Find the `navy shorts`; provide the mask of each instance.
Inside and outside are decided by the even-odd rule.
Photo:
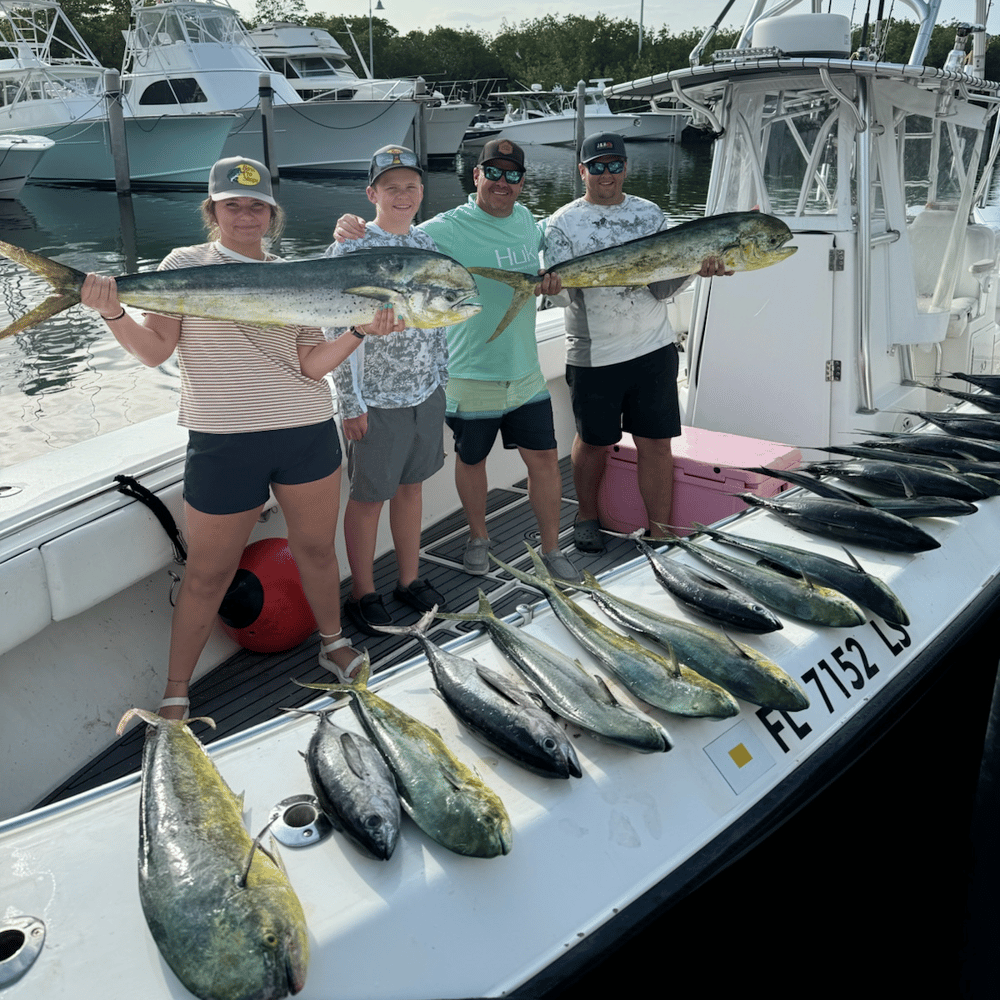
[[[584,443],[593,446],[607,446],[620,442],[623,429],[633,435],[645,438],[660,439],[679,436],[681,429],[677,388],[678,357],[676,345],[670,344],[651,353],[625,362],[599,367],[566,366],[566,380],[570,389],[577,432]]]
[[[448,415],[444,420],[453,432],[456,452],[461,461],[467,465],[476,465],[486,459],[492,448],[499,431],[505,448],[512,449],[519,447],[533,451],[554,450],[557,446],[555,435],[551,399],[547,398],[538,402],[525,404],[497,417],[468,419],[455,415]]]
[[[340,441],[333,418],[321,423],[293,428],[232,434],[223,434],[189,431],[185,470],[184,498],[194,508],[204,513],[218,515],[238,513],[262,506],[269,499],[269,483],[293,485],[318,481],[337,471],[342,461]]]

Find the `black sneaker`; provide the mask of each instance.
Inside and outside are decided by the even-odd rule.
[[[446,610],[444,600],[441,594],[434,589],[429,583],[418,578],[405,588],[398,584],[393,593],[397,600],[420,612],[427,612],[435,606],[441,611]]]
[[[365,634],[372,636],[380,636],[385,634],[377,630],[376,626],[392,625],[392,619],[385,607],[381,595],[373,592],[362,596],[358,601],[348,597],[344,607],[346,615],[357,628]]]

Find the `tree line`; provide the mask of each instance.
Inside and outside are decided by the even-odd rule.
[[[640,45],[638,22],[625,18],[550,14],[513,24],[503,21],[497,33],[438,27],[401,34],[382,17],[371,20],[375,76],[385,78],[421,76],[430,83],[495,79],[512,85],[574,88],[577,81],[604,78],[622,82],[686,67],[689,55],[705,33],[702,27],[672,33],[667,25],[644,28]],[[62,0],[62,9],[105,67],[120,68],[125,47],[122,33],[130,24],[130,0]],[[249,27],[273,21],[289,21],[329,31],[347,51],[352,68],[361,76],[365,75],[347,31],[348,26],[367,61],[370,19],[307,13],[303,0],[257,0],[255,15],[248,22]],[[883,61],[905,63],[916,36],[917,25],[909,20],[892,21],[884,40]],[[954,23],[935,27],[928,51],[927,65],[942,67],[955,39]],[[734,47],[740,31],[719,31],[701,59],[707,62],[714,50]],[[986,79],[1000,80],[1000,45],[990,41],[986,61]],[[861,42],[861,28],[852,37],[856,48]],[[0,39],[6,26],[0,21]]]

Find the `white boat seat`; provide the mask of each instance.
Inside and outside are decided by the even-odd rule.
[[[170,564],[174,557],[172,544],[167,534],[150,510],[143,503],[133,502],[102,517],[87,523],[42,545],[41,550],[48,585],[52,620],[59,621],[69,618],[98,604]],[[176,483],[156,494],[178,519],[182,502],[182,484]]]
[[[141,503],[133,501],[109,513],[0,563],[0,596],[3,602],[3,614],[0,618],[0,655],[16,647],[44,629],[53,621],[62,621],[93,607],[171,564],[175,557],[170,538],[150,510]],[[182,483],[176,483],[156,494],[178,519],[182,505]]]
[[[959,269],[949,309],[949,318],[945,336],[951,338],[959,337],[965,332],[971,320],[982,314],[988,294],[990,282],[996,261],[996,235],[990,227],[971,223],[967,228],[963,259]],[[918,298],[918,312],[929,313],[940,269],[947,246],[955,215],[954,211],[928,209],[918,214],[909,228]]]
[[[41,554],[36,547],[0,563],[0,597],[3,603],[3,613],[0,617],[0,655],[16,647],[46,627],[51,622],[51,611],[46,573]]]

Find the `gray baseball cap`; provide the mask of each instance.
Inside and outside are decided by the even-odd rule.
[[[263,163],[247,157],[237,156],[219,160],[213,166],[210,173],[208,189],[209,196],[214,202],[234,197],[251,197],[273,206],[277,204],[273,196],[270,173]]]

